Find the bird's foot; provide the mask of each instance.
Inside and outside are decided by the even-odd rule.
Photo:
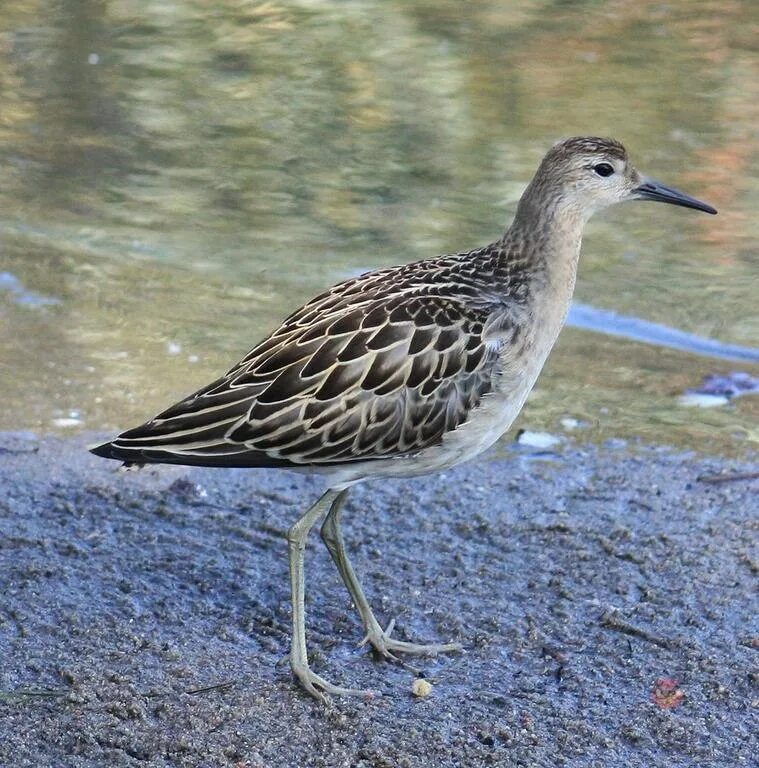
[[[420,644],[402,641],[392,638],[391,634],[395,625],[395,619],[393,619],[384,631],[378,626],[370,630],[360,644],[362,646],[368,643],[381,655],[386,659],[396,661],[395,653],[401,653],[417,655],[436,655],[440,653],[462,651],[462,646],[458,643],[432,644]]]
[[[294,675],[301,686],[310,694],[315,698],[325,704],[327,704],[328,700],[325,694],[334,695],[352,695],[363,696],[367,698],[371,698],[378,695],[375,691],[341,687],[333,684],[311,670],[308,664],[291,663],[291,667]]]

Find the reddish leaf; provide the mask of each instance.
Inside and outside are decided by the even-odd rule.
[[[653,687],[652,696],[653,702],[658,706],[665,709],[673,709],[680,705],[685,697],[684,691],[678,687],[679,684],[677,680],[670,678],[662,678],[657,680]]]

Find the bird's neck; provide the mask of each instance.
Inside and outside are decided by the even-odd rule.
[[[567,309],[574,289],[584,226],[587,218],[582,211],[557,201],[540,199],[528,189],[520,201],[514,221],[503,238],[504,252],[521,261],[526,272],[532,275],[536,290],[545,292],[549,298],[566,304]]]
[[[495,270],[496,283],[506,297],[506,313],[509,321],[521,323],[525,332],[525,342],[531,350],[528,378],[534,381],[559,334],[568,314],[575,285],[584,221],[581,217],[559,206],[548,209],[534,206],[523,197],[513,223],[495,249],[498,261]]]

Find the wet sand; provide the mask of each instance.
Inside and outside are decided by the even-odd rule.
[[[282,472],[161,468],[126,474],[84,451],[93,435],[66,439],[0,434],[0,766],[177,766],[414,768],[418,766],[739,766],[752,764],[756,754],[756,527],[759,480],[748,478],[714,483],[697,479],[722,473],[756,473],[756,464],[674,453],[664,448],[567,447],[544,457],[507,449],[446,473],[412,481],[366,484],[350,494],[345,516],[348,545],[379,618],[395,619],[398,638],[460,641],[465,652],[410,661],[419,671],[376,660],[358,644],[362,629],[318,535],[312,537],[306,560],[309,644],[313,667],[333,682],[377,691],[374,699],[336,699],[326,708],[293,687],[287,664],[290,608],[284,530],[320,491],[320,480]],[[410,688],[420,674],[434,685],[428,698],[414,698]],[[673,691],[654,700],[653,690],[660,679],[676,680]]]

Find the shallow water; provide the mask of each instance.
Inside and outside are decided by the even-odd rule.
[[[5,0],[0,18],[0,266],[0,349],[1,429],[116,429],[138,422],[226,369],[284,315],[312,294],[350,273],[489,243],[507,226],[521,191],[547,147],[559,136],[580,133],[613,134],[627,143],[639,168],[716,205],[719,217],[651,204],[626,205],[598,216],[588,228],[577,291],[578,301],[730,344],[759,347],[756,298],[759,287],[759,66],[759,5],[751,2],[488,2],[463,5],[455,0],[428,2],[135,2]],[[574,436],[640,438],[739,453],[759,441],[759,397],[748,396],[711,410],[680,407],[677,397],[709,374],[756,369],[751,363],[729,362],[570,327],[563,335],[519,423],[558,433],[565,418],[579,421]]]

